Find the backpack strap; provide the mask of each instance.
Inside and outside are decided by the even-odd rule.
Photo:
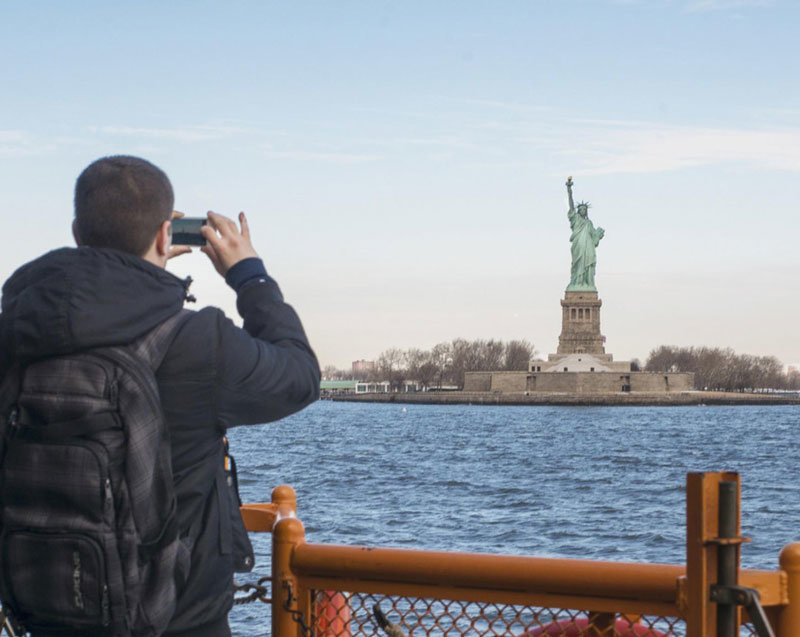
[[[158,369],[166,355],[168,347],[176,335],[177,331],[194,312],[183,308],[176,313],[158,325],[149,332],[132,343],[130,347],[135,355],[147,362],[150,367],[154,371]]]

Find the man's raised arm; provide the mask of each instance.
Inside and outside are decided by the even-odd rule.
[[[232,220],[209,212],[209,225],[201,230],[208,243],[202,249],[237,294],[237,308],[244,321],[244,330],[238,328],[220,314],[218,354],[218,410],[220,418],[227,426],[269,422],[294,413],[319,397],[320,373],[318,362],[306,336],[299,318],[291,306],[285,303],[277,283],[267,274],[263,264],[251,244],[248,225],[243,212],[239,216],[241,232]]]

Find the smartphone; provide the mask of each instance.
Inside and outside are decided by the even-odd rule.
[[[171,219],[172,231],[172,244],[177,245],[202,246],[206,246],[206,241],[199,230],[207,224],[207,218],[203,217],[184,217]]]

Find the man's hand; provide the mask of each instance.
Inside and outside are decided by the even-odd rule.
[[[228,270],[235,264],[244,259],[258,256],[251,243],[249,229],[244,212],[239,212],[240,231],[234,221],[224,216],[208,211],[208,225],[201,228],[201,232],[208,244],[200,249],[209,257],[218,273],[224,277]]]
[[[192,252],[191,247],[183,245],[175,246],[171,245],[166,259],[171,259],[178,256]],[[173,211],[171,219],[181,218],[185,216],[185,214],[181,212],[177,211]]]

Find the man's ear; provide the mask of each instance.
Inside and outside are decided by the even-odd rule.
[[[81,246],[81,241],[78,232],[77,223],[77,219],[73,219],[72,226],[72,234],[74,239],[77,246]]]
[[[172,243],[172,234],[171,221],[167,220],[162,223],[156,237],[155,247],[159,257],[168,257]]]

